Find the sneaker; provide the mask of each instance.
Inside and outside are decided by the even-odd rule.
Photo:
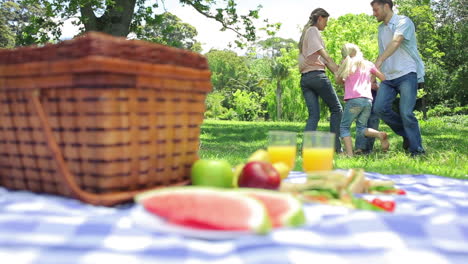
[[[363,155],[365,151],[362,149],[356,149],[354,153],[356,155]]]
[[[405,137],[403,137],[403,148],[406,152],[407,151],[409,150],[410,142],[409,144],[409,139]]]
[[[359,149],[357,149],[354,153],[354,155],[369,155],[371,152],[371,150]]]
[[[411,157],[420,157],[425,155],[426,154],[425,150],[419,150],[417,151],[411,152]]]

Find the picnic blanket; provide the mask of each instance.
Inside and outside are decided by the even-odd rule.
[[[416,261],[420,263],[468,263],[468,181],[429,175],[384,175],[376,173],[365,173],[369,179],[393,180],[399,188],[406,190],[407,196],[378,196],[382,199],[394,199],[398,205],[394,213],[363,211],[319,204],[305,204],[307,224],[300,228],[279,228],[266,235],[247,235],[225,240],[212,240],[193,238],[171,233],[152,231],[136,224],[131,216],[138,206],[134,204],[127,204],[112,208],[91,206],[72,199],[44,194],[36,194],[24,191],[11,191],[0,187],[0,259],[2,263],[126,263],[221,263],[225,264],[266,263],[407,263]],[[299,181],[305,179],[305,174],[293,171],[286,180]]]

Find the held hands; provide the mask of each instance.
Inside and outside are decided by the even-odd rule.
[[[377,82],[376,78],[373,74],[371,77],[371,89],[376,90],[378,90],[379,86]]]

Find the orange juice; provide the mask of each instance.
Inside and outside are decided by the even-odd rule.
[[[305,172],[316,171],[323,171],[332,170],[333,165],[333,161],[334,149],[332,148],[303,148],[303,169]]]
[[[289,168],[293,169],[295,164],[296,151],[296,147],[294,146],[268,146],[268,151],[270,159],[271,164],[278,162],[283,162],[289,166]]]

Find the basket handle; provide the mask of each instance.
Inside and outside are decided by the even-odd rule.
[[[29,95],[42,126],[49,150],[50,150],[57,165],[58,170],[61,176],[60,179],[65,186],[69,187],[72,193],[72,195],[80,200],[91,204],[108,206],[131,200],[138,193],[145,190],[139,190],[119,192],[104,194],[96,194],[83,190],[79,187],[64,160],[61,150],[56,141],[46,114],[39,98],[40,91],[37,89],[32,91]]]

